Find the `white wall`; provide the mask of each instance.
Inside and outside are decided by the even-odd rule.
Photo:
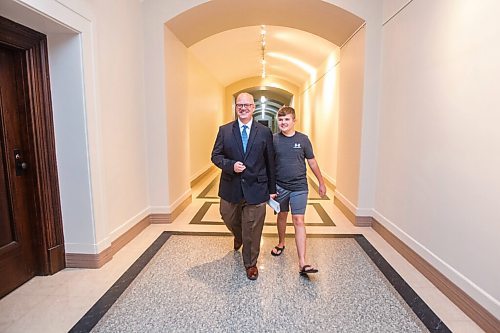
[[[99,188],[102,180],[101,173],[97,172],[101,167],[101,160],[98,153],[100,144],[99,132],[100,122],[97,107],[94,49],[92,30],[92,17],[90,9],[80,1],[72,2],[79,7],[79,13],[55,1],[40,1],[24,0],[19,2],[13,1],[4,1],[0,7],[2,15],[14,21],[46,34],[48,38],[49,71],[50,71],[58,171],[66,252],[93,253],[99,252],[96,235],[106,227],[104,223],[98,225],[97,221],[105,221],[105,203],[100,191],[92,191]]]
[[[207,2],[206,0],[188,0],[180,2],[170,2],[167,6],[163,0],[149,0],[142,3],[144,25],[145,49],[146,100],[148,113],[148,142],[157,149],[157,154],[150,153],[148,157],[151,163],[149,169],[150,174],[151,198],[154,206],[167,202],[169,206],[181,199],[168,196],[166,188],[172,188],[171,179],[165,179],[165,171],[169,168],[167,157],[168,153],[165,130],[158,127],[166,121],[165,117],[171,112],[165,105],[165,80],[163,76],[165,69],[164,58],[159,53],[164,42],[163,27],[164,22],[185,11],[197,5]],[[375,158],[376,148],[376,122],[378,115],[378,88],[380,51],[381,17],[382,10],[381,1],[347,0],[330,0],[329,2],[350,11],[366,20],[366,34],[364,50],[367,57],[364,58],[364,76],[362,121],[363,135],[361,139],[360,161],[360,187],[357,200],[360,208],[373,207]],[[309,125],[313,125],[307,117],[302,117],[304,128]],[[183,167],[189,168],[189,164]]]
[[[336,184],[338,147],[339,88],[340,48],[336,48],[317,70],[316,76],[311,78],[303,87],[302,96],[299,98],[300,102],[300,117],[304,118],[304,127],[298,129],[308,135],[312,142],[316,160],[317,160],[324,177],[334,184]]]
[[[170,213],[184,200],[190,195],[190,173],[189,150],[190,146],[189,131],[189,113],[188,109],[189,91],[188,81],[189,69],[188,50],[173,34],[166,26],[164,31],[165,81],[165,106],[167,131],[167,146],[166,148],[168,164],[168,177],[169,201],[165,202],[164,213]],[[157,151],[160,154],[165,152]]]
[[[140,4],[135,1],[115,1],[19,0],[2,2],[2,12],[7,11],[21,23],[47,34],[49,43],[49,58],[54,114],[56,144],[66,252],[85,253],[98,253],[108,247],[113,240],[148,214],[148,202],[144,115],[142,26],[140,12]],[[115,11],[119,5],[121,10]]]
[[[421,1],[415,0],[383,26],[383,69],[381,101],[379,153],[377,166],[375,216],[379,221],[495,315],[500,318],[500,265],[498,264],[500,225],[497,209],[500,205],[500,143],[498,95],[498,75],[500,71],[500,47],[498,43],[500,32],[497,15],[500,11],[500,2],[492,0],[484,0],[479,4],[463,0]],[[387,1],[384,22],[402,7],[401,2]]]
[[[109,236],[112,240],[126,231],[148,213],[147,157],[146,153],[143,76],[143,42],[141,4],[134,0],[121,0],[105,1],[93,0],[88,2],[92,7],[95,17],[96,53],[99,82],[100,111],[102,123],[102,150],[104,181],[101,190],[105,193],[107,206],[107,216],[105,237]]]
[[[93,224],[91,185],[87,146],[87,127],[85,119],[82,73],[81,40],[80,35],[68,33],[57,33],[48,35],[49,63],[56,147],[58,177],[59,181],[64,237],[66,245],[66,251],[83,251],[88,250],[90,244],[95,244],[95,238]]]
[[[167,108],[167,100],[175,99],[174,95],[167,91],[166,74],[174,70],[184,75],[188,74],[187,59],[182,59],[188,55],[173,34],[164,27],[164,23],[184,10],[202,2],[203,1],[184,1],[180,3],[169,3],[167,6],[163,0],[148,0],[141,4],[144,32],[144,66],[146,109],[146,121],[148,149],[147,153],[149,194],[151,209],[151,213],[169,213],[172,209],[189,195],[189,180],[190,166],[186,158],[182,154],[178,164],[175,156],[169,165],[169,157],[172,155],[168,147],[168,137],[172,137],[173,133],[168,133],[167,128],[169,120],[169,112],[175,113],[180,111]],[[166,61],[177,57],[181,59],[180,68],[175,69],[176,65],[172,59],[172,68],[167,68]],[[174,193],[169,193],[169,189],[174,187],[173,181],[182,182],[176,190],[178,197],[173,197]],[[187,104],[183,113],[186,118],[180,119],[181,125],[187,124]],[[181,177],[168,169],[177,168],[181,169]],[[188,148],[190,142],[180,142],[181,146]],[[174,179],[168,176],[174,174]],[[168,56],[166,52],[172,52]],[[186,150],[183,154],[189,154]]]
[[[190,53],[188,59],[189,64],[188,71],[188,86],[189,94],[188,98],[189,124],[189,139],[190,180],[194,179],[200,175],[212,165],[210,158],[212,149],[219,126],[222,125],[222,118],[224,107],[224,97],[225,91],[224,87],[211,76],[205,67],[193,56]]]
[[[331,2],[355,14],[364,19],[366,23],[364,27],[364,63],[362,68],[364,81],[363,80],[362,98],[363,104],[361,118],[361,128],[362,128],[360,141],[359,172],[358,192],[355,207],[347,206],[358,216],[369,216],[374,203],[376,161],[377,152],[378,129],[377,125],[379,114],[380,62],[381,42],[381,30],[383,1],[379,0],[374,1],[352,0],[331,0]],[[345,58],[341,54],[341,59]],[[341,128],[344,126],[340,123]],[[336,178],[340,178],[339,174]],[[341,158],[339,155],[339,162]]]
[[[342,48],[340,53],[341,61],[339,65],[340,69],[340,86],[339,91],[340,95],[339,118],[338,149],[337,180],[335,196],[355,214],[356,216],[359,204],[361,157],[361,142],[363,114],[364,102],[363,104],[364,86],[365,42],[365,29],[363,28],[346,43]]]
[[[222,123],[222,116],[224,108],[224,87],[218,82],[213,77],[166,26],[164,30],[165,82],[165,107],[167,130],[167,147],[169,200],[159,207],[155,207],[155,211],[170,213],[185,199],[191,194],[190,182],[209,168],[212,164],[210,160],[211,152],[218,128]]]
[[[153,19],[152,15],[156,12],[153,8],[152,13],[147,12],[148,6],[143,6],[144,11],[143,15],[144,39],[144,64],[146,120],[148,174],[149,200],[152,213],[162,213],[166,212],[166,206],[169,201],[168,184],[167,139],[167,125],[165,106],[165,82],[164,78],[165,70],[164,47],[164,36],[163,23]]]
[[[342,48],[340,95],[340,123],[337,180],[338,191],[351,201],[358,214],[366,208],[375,207],[374,214],[378,220],[499,318],[500,266],[492,264],[491,258],[500,252],[496,236],[500,234],[500,224],[495,209],[500,202],[500,158],[499,152],[500,134],[496,127],[499,120],[496,83],[500,67],[500,48],[496,41],[500,31],[495,15],[500,11],[500,4],[495,0],[483,0],[480,5],[466,0],[413,1],[383,27],[383,44],[380,43],[380,25],[407,2],[385,0],[383,21],[379,1],[330,0],[334,3],[365,19],[367,27]],[[178,69],[166,65],[163,47],[165,39],[163,23],[179,13],[205,1],[199,0],[166,3],[162,0],[134,1],[92,1],[18,0],[30,9],[33,16],[21,16],[22,23],[28,25],[53,19],[73,30],[77,35],[48,36],[54,48],[80,43],[82,69],[80,73],[84,91],[67,93],[70,100],[59,99],[64,95],[57,77],[64,66],[54,71],[55,112],[71,107],[75,117],[69,121],[56,115],[56,141],[65,140],[86,157],[73,160],[81,178],[71,186],[71,156],[62,142],[57,142],[61,181],[65,234],[68,252],[100,252],[119,234],[148,213],[148,205],[171,208],[188,193],[187,185],[192,174],[189,164],[189,134],[173,125],[187,126],[189,115],[179,112],[190,108],[172,97],[175,82],[164,81],[172,72],[183,77],[189,72],[188,60]],[[70,48],[50,51],[51,65],[55,64],[55,57],[77,51]],[[352,124],[345,129],[359,131],[360,139],[342,133],[343,119]],[[378,82],[379,74],[380,45],[383,50],[382,83]],[[358,95],[346,99],[351,105],[342,105],[343,96],[350,90]],[[69,193],[81,193],[82,205],[78,206]],[[186,140],[175,145],[172,139],[176,133]],[[360,174],[352,184],[349,174],[357,169]],[[306,119],[306,126],[315,127],[314,119]],[[146,91],[142,90],[142,72],[144,68]],[[345,72],[353,75],[344,87]],[[379,86],[383,86],[379,110],[378,95]],[[358,157],[347,155],[350,150],[359,152]],[[14,1],[4,0],[3,7]],[[359,113],[348,114],[347,110],[355,110]],[[380,132],[376,127],[380,115]],[[168,160],[180,163],[168,165]]]

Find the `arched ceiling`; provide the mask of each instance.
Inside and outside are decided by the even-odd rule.
[[[289,27],[312,33],[340,46],[364,23],[363,19],[337,6],[321,0],[212,0],[192,8],[180,14],[168,21],[166,25],[186,47],[190,46],[212,35],[228,30],[249,26],[271,25]]]
[[[266,25],[266,46],[265,55],[267,76],[286,80],[298,86],[302,85],[318,67],[364,23],[362,19],[339,7],[320,0],[214,0],[194,7],[182,13],[165,23],[166,27],[173,32],[176,36],[212,74],[224,87],[244,78],[260,76],[262,71],[261,58],[260,29],[261,25]]]
[[[192,53],[212,74],[221,83],[226,86],[243,78],[260,76],[262,68],[261,62],[260,25],[229,30],[211,36],[193,45],[189,49]],[[284,27],[266,26],[266,47],[265,51],[266,71],[269,76],[285,79],[299,86],[308,79],[312,71],[323,63],[330,54],[339,47],[320,37],[300,30]]]

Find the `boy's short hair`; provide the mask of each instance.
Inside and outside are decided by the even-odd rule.
[[[289,106],[282,106],[278,111],[277,113],[277,117],[282,117],[287,115],[290,114],[292,115],[293,119],[295,119],[295,112],[294,108],[293,108]]]

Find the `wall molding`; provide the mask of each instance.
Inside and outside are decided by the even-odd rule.
[[[356,214],[357,210],[357,207],[348,199],[340,192],[336,189],[334,192],[334,194],[335,198],[339,200],[351,213]]]
[[[357,216],[341,199],[342,197],[337,196],[338,192],[336,190],[334,199],[334,203],[354,226],[370,226],[401,255],[449,299],[478,325],[486,332],[498,332],[498,327],[500,327],[500,321],[495,316],[442,273],[430,262],[415,251],[408,245],[380,222],[376,218],[389,224],[393,224],[373,209],[371,214],[378,217],[368,216]],[[416,244],[423,248],[420,244]]]
[[[192,191],[190,187],[189,189],[185,191],[182,195],[179,196],[177,200],[174,201],[171,205],[167,206],[167,211],[161,213],[173,214],[178,207],[182,206],[188,198],[190,201],[192,197]]]
[[[421,273],[448,298],[478,325],[487,332],[497,332],[500,325],[500,320],[472,298],[443,274],[427,261],[413,250],[395,235],[379,222],[372,217],[373,222],[372,225],[373,229],[413,266]]]
[[[111,241],[112,242],[120,238],[124,233],[133,228],[137,225],[137,221],[141,221],[145,219],[148,215],[150,213],[148,208],[147,210],[147,208],[142,211],[131,218],[127,221],[110,232],[108,237]],[[109,247],[109,244],[108,246],[105,247]]]
[[[337,196],[338,192],[336,190],[335,192],[334,201],[334,205],[338,207],[339,209],[347,218],[354,226],[361,227],[371,227],[374,220],[373,217],[369,216],[359,216],[352,212],[350,208]]]
[[[216,170],[216,168],[213,164],[211,165],[203,171],[199,172],[196,174],[195,174],[193,178],[190,182],[190,186],[191,188],[197,184],[201,181],[208,175]]]
[[[111,251],[112,255],[116,254],[117,252],[138,235],[147,227],[151,224],[150,216],[146,216],[136,224],[117,238],[111,243]]]
[[[102,251],[96,254],[78,253],[65,253],[66,268],[81,268],[96,269],[101,267],[112,259],[115,254],[138,235],[147,227],[151,224],[164,224],[173,222],[192,201],[191,195],[183,200],[172,213],[165,214],[159,213],[152,213],[143,218],[137,223],[131,227],[121,235],[111,242],[111,245]]]
[[[334,191],[335,194],[336,188],[336,180],[325,174],[322,174],[322,176],[326,186]],[[307,174],[308,178],[310,178],[317,186],[318,184],[318,183],[317,179],[314,174],[310,171],[308,171]]]
[[[192,197],[190,196],[189,196],[182,201],[171,213],[154,213],[149,215],[151,223],[154,224],[165,224],[172,223],[184,210],[192,201]]]
[[[96,269],[101,267],[112,259],[113,255],[112,251],[112,247],[108,247],[108,248],[97,254],[75,253],[66,253],[65,256],[66,264],[66,268],[81,268]]]
[[[328,177],[330,176],[324,175],[323,174],[323,179],[327,186],[334,190],[335,192],[336,188],[336,183],[335,179]]]
[[[116,253],[139,234],[148,226],[151,224],[150,214],[142,219],[121,235],[111,242],[111,245],[102,251],[96,254],[76,253],[66,253],[66,267],[71,268],[87,268],[94,269],[99,268],[111,260]]]
[[[372,227],[374,221],[373,217],[369,216],[356,216],[355,222],[355,226],[362,227]]]
[[[356,222],[356,217],[354,213],[340,200],[336,193],[335,192],[334,200],[334,204],[344,215],[354,226]]]
[[[100,252],[98,245],[99,244],[79,243],[66,243],[65,241],[65,249],[67,253],[84,253],[91,254],[95,253]],[[110,247],[110,243],[105,247],[104,248]]]

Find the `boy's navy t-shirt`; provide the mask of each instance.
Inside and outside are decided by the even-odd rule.
[[[312,159],[314,156],[312,145],[307,135],[296,131],[294,135],[290,137],[285,136],[281,132],[273,135],[273,142],[275,151],[276,175],[276,181],[279,186],[291,191],[304,191],[308,190],[308,187],[306,175],[306,166],[305,159]]]

